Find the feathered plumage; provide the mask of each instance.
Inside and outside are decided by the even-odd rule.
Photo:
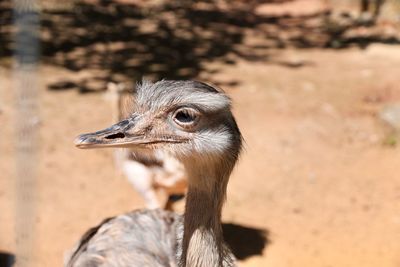
[[[99,266],[116,267],[133,266],[176,267],[178,247],[179,234],[182,226],[182,217],[172,212],[156,209],[154,210],[139,210],[104,220],[100,225],[89,230],[85,233],[76,248],[72,249],[73,253],[67,256],[68,260],[67,267],[78,266]]]

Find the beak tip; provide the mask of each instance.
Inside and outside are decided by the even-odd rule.
[[[84,148],[85,146],[85,145],[89,144],[88,140],[89,138],[84,137],[86,136],[80,135],[76,137],[74,141],[75,146],[79,148]]]

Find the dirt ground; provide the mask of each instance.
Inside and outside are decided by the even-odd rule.
[[[246,143],[242,157],[232,176],[229,184],[227,201],[223,213],[223,221],[266,235],[266,240],[254,247],[252,237],[239,236],[238,246],[249,252],[240,261],[240,266],[309,267],[396,267],[400,266],[400,182],[399,178],[400,150],[395,146],[384,145],[387,135],[387,128],[376,115],[386,104],[400,102],[400,45],[372,44],[365,49],[349,48],[340,50],[322,49],[291,49],[268,51],[275,56],[273,61],[249,61],[238,58],[234,64],[218,62],[205,64],[206,71],[200,72],[198,78],[228,85],[223,87],[233,99],[234,112]],[[34,231],[31,236],[34,241],[32,266],[62,266],[64,252],[73,246],[85,230],[108,217],[142,207],[144,203],[125,178],[118,174],[114,167],[112,150],[77,150],[72,142],[76,135],[108,126],[111,121],[110,108],[102,93],[83,94],[75,90],[50,91],[47,87],[57,81],[83,74],[49,64],[42,64],[39,69],[40,89],[40,110],[38,173],[34,198],[35,216]],[[14,240],[16,190],[15,186],[14,127],[15,106],[11,68],[3,64],[0,68],[0,119],[1,125],[0,152],[0,251],[14,253],[17,247]]]
[[[225,88],[234,101],[234,111],[246,142],[246,149],[230,181],[228,197],[223,216],[223,221],[267,231],[268,241],[261,255],[255,255],[240,262],[242,266],[372,266],[399,266],[400,212],[399,149],[382,145],[385,130],[374,114],[386,103],[400,100],[398,69],[394,66],[400,65],[400,46],[372,45],[366,50],[323,51],[317,50],[280,52],[279,57],[283,60],[307,60],[313,64],[300,68],[242,62],[224,68],[216,77],[220,81],[235,78],[240,85],[233,88]],[[71,247],[83,232],[106,217],[142,207],[143,202],[125,179],[117,174],[113,167],[112,150],[82,151],[73,147],[72,140],[77,134],[107,126],[111,119],[108,105],[101,94],[80,94],[75,91],[49,92],[45,85],[60,77],[75,74],[44,64],[40,69],[41,86],[40,93],[40,152],[36,199],[35,250],[37,266],[61,266],[64,251]],[[0,78],[6,90],[2,90],[2,129],[1,148],[0,211],[0,250],[13,252],[15,248],[13,240],[13,204],[15,192],[13,178],[13,138],[12,131],[13,101],[10,79],[10,69],[2,68]]]

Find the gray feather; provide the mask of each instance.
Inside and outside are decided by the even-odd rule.
[[[175,267],[177,260],[178,240],[180,240],[177,233],[182,226],[182,217],[172,212],[161,210],[139,210],[115,217],[104,221],[98,226],[88,231],[72,251],[66,261],[65,267],[113,267],[156,266]]]

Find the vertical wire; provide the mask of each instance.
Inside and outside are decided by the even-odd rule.
[[[38,143],[38,76],[37,65],[39,61],[39,11],[34,0],[13,0],[13,6],[14,24],[16,31],[14,37],[14,59],[13,80],[16,112],[15,117],[15,151],[16,155],[15,160],[16,173],[15,182],[16,189],[15,210],[16,263],[17,267],[27,267],[33,265],[35,234],[35,224],[37,193],[37,189]]]

